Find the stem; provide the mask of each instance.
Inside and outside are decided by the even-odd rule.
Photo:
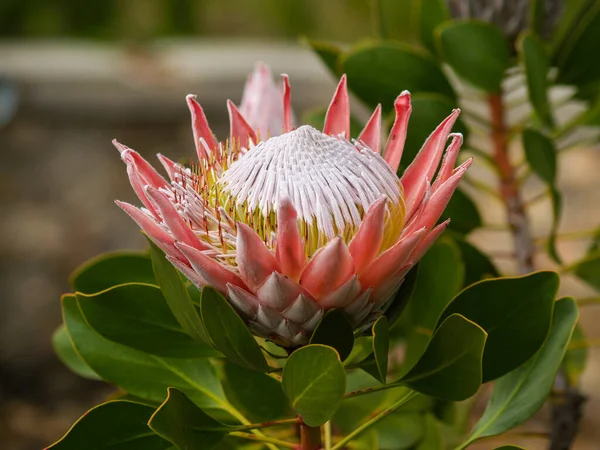
[[[252,434],[239,432],[230,432],[229,436],[237,437],[237,438],[255,441],[260,442],[264,442],[264,443],[276,445],[280,447],[289,448],[297,450],[299,445],[278,439],[265,436],[257,436]]]
[[[346,446],[351,440],[355,438],[371,426],[383,418],[396,410],[402,406],[415,397],[418,393],[414,391],[410,390],[409,392],[389,408],[379,413],[349,434],[330,449],[333,450],[340,450]]]
[[[235,431],[248,431],[256,429],[271,427],[301,423],[301,420],[298,418],[293,418],[291,419],[285,419],[273,421],[269,421],[260,423],[251,424],[240,426],[235,427]],[[231,429],[231,427],[226,427],[222,430],[227,430]]]
[[[509,133],[505,121],[505,109],[501,93],[489,95],[488,100],[491,114],[492,124],[491,136],[494,148],[494,157],[500,177],[500,192],[504,200],[508,221],[513,238],[518,269],[519,273],[526,274],[534,270],[534,247],[529,222],[526,213],[514,167],[509,159],[508,152]],[[550,450],[561,450],[570,448],[577,434],[581,417],[582,406],[585,399],[575,386],[570,386],[563,370],[559,370],[554,384],[563,387],[561,398],[553,402],[552,407]],[[577,122],[573,121],[563,128],[554,138],[576,126]],[[467,446],[457,446],[457,450]]]
[[[600,296],[596,297],[591,297],[578,299],[577,302],[578,306],[582,306],[591,305],[595,304],[596,305],[600,304]]]
[[[332,436],[331,421],[328,421],[324,426],[324,432],[325,450],[331,450],[332,442]]]
[[[311,427],[306,424],[302,422],[300,425],[300,440],[301,438],[300,450],[317,450],[322,449],[321,432],[320,427]]]
[[[513,237],[519,274],[525,274],[534,271],[533,257],[534,253],[534,248],[531,237],[530,227],[515,175],[515,170],[509,159],[508,150],[507,127],[506,128],[504,106],[501,94],[491,94],[488,98],[492,122],[491,136],[494,148],[494,157],[500,178],[500,193],[503,199],[507,213],[507,217]]]
[[[401,387],[401,385],[387,384],[389,385],[380,385],[372,387],[354,391],[345,394],[343,398],[350,398],[362,395],[364,395],[379,391],[397,387]]]

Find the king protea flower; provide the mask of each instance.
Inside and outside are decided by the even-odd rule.
[[[283,75],[283,93],[274,96],[274,85],[267,68],[260,66],[247,84],[244,98],[253,104],[241,113],[232,102],[228,102],[231,130],[229,140],[219,143],[212,134],[202,109],[192,96],[187,97],[198,161],[187,166],[158,155],[170,180],[164,178],[134,150],[115,142],[127,167],[132,187],[145,207],[139,208],[123,202],[117,202],[166,254],[167,259],[198,287],[210,285],[222,293],[256,334],[288,348],[306,344],[325,311],[336,308],[344,311],[355,328],[364,328],[384,313],[407,273],[445,229],[448,221],[435,226],[471,160],[454,169],[462,138],[460,134],[449,134],[460,110],[456,110],[436,128],[400,179],[396,174],[402,155],[411,108],[410,95],[406,90],[394,102],[396,117],[386,144],[381,146],[381,106],[377,108],[356,141],[350,139],[350,113],[346,77],[342,77],[329,107],[322,132],[310,126],[293,127],[288,77]],[[452,139],[444,155],[444,148],[449,135]],[[282,112],[274,118],[264,112]]]

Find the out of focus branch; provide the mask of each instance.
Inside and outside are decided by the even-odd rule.
[[[503,199],[507,213],[507,218],[514,241],[515,253],[519,273],[525,274],[534,271],[534,249],[528,217],[525,212],[524,203],[518,186],[515,169],[511,163],[508,154],[508,146],[507,129],[505,121],[505,109],[501,94],[493,94],[488,97],[492,123],[491,135],[494,148],[494,158],[500,178],[500,193]]]

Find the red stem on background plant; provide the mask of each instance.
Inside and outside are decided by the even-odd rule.
[[[300,450],[317,450],[322,449],[321,432],[321,427],[311,427],[302,422],[300,425]]]
[[[521,194],[519,190],[515,170],[508,156],[508,135],[505,120],[504,104],[500,93],[489,95],[489,102],[492,124],[491,136],[493,143],[494,152],[493,157],[497,167],[500,178],[500,192],[506,208],[508,221],[514,242],[518,271],[521,275],[534,271],[534,247],[528,219]]]
[[[505,109],[501,93],[490,95],[488,100],[490,109],[492,124],[491,138],[493,142],[494,152],[493,156],[500,178],[500,192],[507,211],[507,219],[513,238],[518,270],[519,274],[526,274],[534,271],[534,244],[527,215],[514,168],[508,156],[508,132],[505,121]],[[557,375],[554,388],[560,390],[561,394],[552,402],[551,427],[549,450],[569,450],[577,434],[581,417],[583,404],[585,400],[576,386],[571,386],[562,370]]]

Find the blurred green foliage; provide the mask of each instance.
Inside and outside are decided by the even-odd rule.
[[[109,40],[146,40],[160,37],[195,36],[238,37],[242,36],[287,38],[295,39],[301,34],[317,38],[352,41],[371,36],[370,4],[364,0],[329,0],[325,2],[317,0],[290,1],[272,0],[229,0],[225,1],[209,0],[105,0],[88,2],[77,0],[1,0],[0,5],[0,37],[31,37],[35,38],[78,37]],[[409,20],[409,2],[391,2],[383,14],[387,15],[393,9],[394,16],[405,22]],[[411,28],[405,23],[396,23],[390,27],[398,37],[405,37]]]

